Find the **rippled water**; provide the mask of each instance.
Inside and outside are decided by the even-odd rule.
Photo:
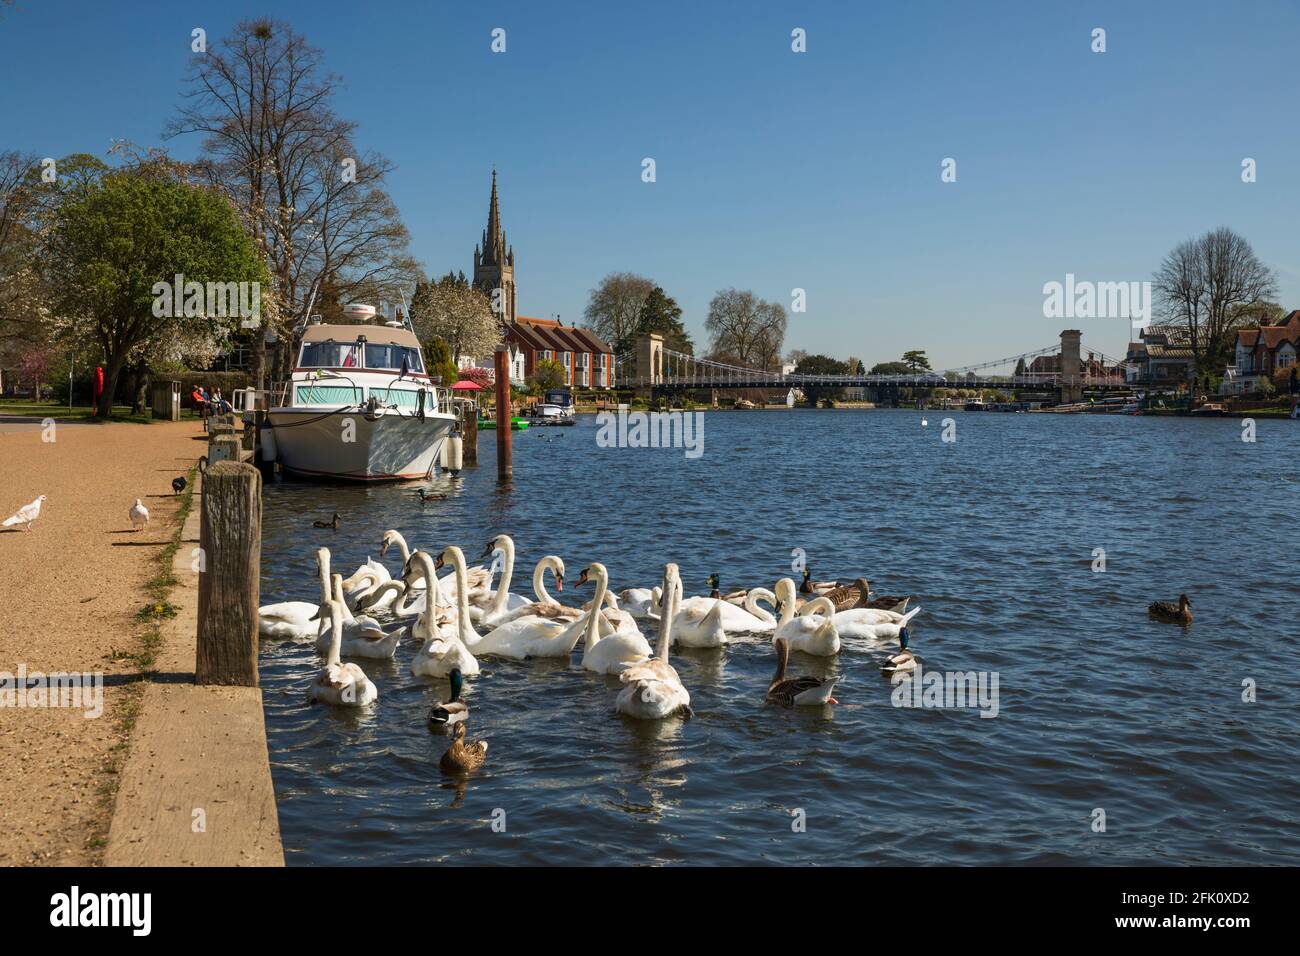
[[[1237,420],[954,413],[958,441],[940,442],[941,413],[901,411],[802,411],[707,414],[703,457],[687,461],[680,450],[598,448],[590,415],[573,428],[516,433],[514,485],[497,487],[492,433],[481,434],[482,465],[459,482],[434,481],[453,497],[421,506],[409,485],[363,488],[278,481],[266,487],[263,600],[316,599],[312,549],[325,542],[345,572],[377,552],[383,530],[399,528],[415,548],[461,544],[473,559],[493,533],[510,532],[519,549],[514,590],[524,592],[535,560],[552,551],[566,559],[571,583],[591,559],[607,564],[615,588],[656,583],[666,560],[680,563],[687,593],[706,593],[705,576],[717,570],[726,588],[771,583],[789,573],[791,548],[804,547],[816,579],[868,576],[881,592],[917,595],[912,644],[928,670],[999,672],[999,711],[897,708],[878,668],[887,648],[852,647],[830,662],[793,654],[794,671],[840,675],[838,708],[785,710],[763,703],[773,655],[761,640],[673,655],[697,715],[688,721],[638,723],[612,713],[618,679],[589,674],[574,662],[482,660],[483,675],[467,682],[472,737],[491,741],[486,768],[463,784],[444,779],[437,764],[449,738],[426,730],[425,714],[447,683],[409,675],[413,641],[391,662],[360,662],[380,689],[379,703],[359,714],[306,704],[305,688],[321,664],[311,645],[263,642],[261,666],[270,750],[285,849],[290,863],[970,863],[1232,864],[1300,862],[1297,531],[1300,425],[1261,420],[1256,444],[1243,443]],[[1189,593],[1197,619],[1189,631],[1147,620],[1146,603]],[[311,519],[341,511],[339,532],[313,530]],[[1258,702],[1242,702],[1244,679],[1257,682]],[[1106,549],[1106,573],[1091,570],[1096,547]],[[1106,811],[1106,832],[1092,832],[1095,807]],[[792,832],[796,808],[806,814],[806,832]],[[495,810],[504,810],[505,833],[491,827]]]

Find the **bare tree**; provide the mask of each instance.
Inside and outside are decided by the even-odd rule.
[[[751,291],[731,288],[718,292],[711,301],[705,326],[712,338],[711,357],[748,367],[765,370],[779,369],[787,322],[784,306],[757,298]]]
[[[591,293],[584,314],[585,324],[610,345],[621,362],[630,357],[635,347],[635,336],[642,311],[656,284],[650,279],[630,272],[608,274]]]
[[[1195,363],[1194,374],[1211,374],[1225,366],[1233,334],[1254,313],[1247,307],[1276,296],[1276,278],[1272,270],[1259,260],[1246,240],[1225,226],[1180,243],[1165,257],[1155,275],[1153,285],[1160,314],[1169,322],[1186,328]]]
[[[313,295],[328,280],[335,295],[381,297],[419,278],[418,266],[408,252],[409,236],[382,184],[392,165],[376,152],[363,154],[353,145],[356,124],[339,119],[329,107],[341,80],[324,69],[322,53],[284,22],[267,19],[241,21],[229,36],[193,59],[184,105],[165,131],[168,136],[192,133],[203,134],[203,165],[212,181],[231,196],[268,263],[278,306],[270,323],[281,341],[276,364],[286,360],[288,330],[305,316]],[[265,369],[259,341],[252,350],[254,376],[260,383]]]

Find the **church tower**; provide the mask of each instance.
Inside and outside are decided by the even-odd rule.
[[[487,226],[483,233],[482,243],[475,248],[472,285],[493,299],[495,290],[501,290],[498,300],[500,304],[499,319],[507,325],[516,321],[516,297],[513,250],[507,243],[501,221],[495,169],[494,168]]]

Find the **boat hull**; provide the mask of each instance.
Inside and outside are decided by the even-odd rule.
[[[423,479],[430,475],[442,445],[454,428],[454,416],[427,413],[423,420],[409,414],[384,413],[370,420],[360,411],[324,413],[320,408],[276,408],[269,411],[279,463],[285,470],[302,475],[348,481],[385,481]]]

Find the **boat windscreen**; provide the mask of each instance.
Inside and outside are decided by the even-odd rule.
[[[367,343],[365,347],[365,364],[368,369],[390,369],[396,371],[401,369],[404,357],[408,363],[408,371],[414,373],[424,373],[424,368],[419,349],[395,344],[377,344]]]
[[[304,342],[298,367],[309,368],[360,368],[360,345],[355,342],[343,342],[324,341],[320,342]]]

